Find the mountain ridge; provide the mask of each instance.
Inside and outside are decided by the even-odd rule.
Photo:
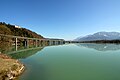
[[[87,35],[83,37],[79,37],[74,40],[75,41],[89,41],[102,40],[111,40],[120,39],[120,32],[110,32],[100,31],[102,32],[98,32],[90,35]]]

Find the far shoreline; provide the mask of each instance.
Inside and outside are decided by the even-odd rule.
[[[106,43],[113,44],[120,44],[120,40],[94,40],[92,41],[67,41],[67,43],[93,43],[102,44]]]

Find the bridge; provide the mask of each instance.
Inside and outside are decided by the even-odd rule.
[[[16,46],[15,47],[16,52],[18,50],[18,46],[22,45],[19,43],[22,42],[24,47],[29,48],[29,47],[31,44],[35,46],[35,47],[39,47],[41,44],[42,46],[49,45],[57,45],[64,44],[65,43],[64,39],[57,39],[43,38],[44,39],[34,38],[22,37],[18,36],[8,35],[0,34],[0,38],[1,42],[3,38],[4,41],[4,38],[8,38],[12,39],[8,42],[12,42],[12,45]]]
[[[65,43],[81,43],[81,41],[65,41]]]

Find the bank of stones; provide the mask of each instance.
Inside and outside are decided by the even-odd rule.
[[[0,54],[0,80],[14,80],[15,79],[24,71],[25,67],[24,65],[17,60],[13,59],[10,57],[4,54]]]

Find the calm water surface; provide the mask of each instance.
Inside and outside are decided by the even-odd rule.
[[[65,45],[53,46],[49,46],[37,51],[33,54],[23,58],[20,58],[20,61],[24,63],[26,67],[26,69],[24,73],[20,76],[20,80],[120,80],[120,45],[110,44],[67,44]]]

